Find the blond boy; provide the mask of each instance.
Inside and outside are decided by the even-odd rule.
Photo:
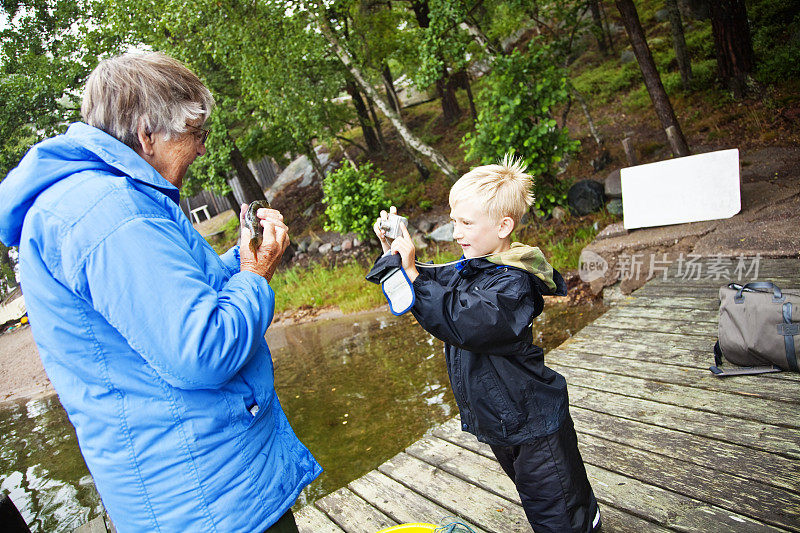
[[[458,263],[429,269],[415,263],[415,247],[404,226],[403,235],[390,243],[376,221],[375,231],[386,254],[375,264],[398,260],[414,289],[412,312],[424,329],[444,342],[445,356],[453,391],[461,416],[462,428],[489,445],[503,468],[515,483],[529,522],[536,532],[599,532],[601,516],[578,449],[576,436],[569,412],[566,382],[563,376],[545,366],[542,348],[533,344],[531,323],[544,307],[542,295],[567,294],[562,276],[550,266],[539,249],[511,241],[511,234],[533,202],[532,181],[522,164],[507,155],[500,164],[478,167],[461,177],[452,188],[449,196],[455,239],[464,253]]]

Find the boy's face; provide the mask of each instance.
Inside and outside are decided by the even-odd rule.
[[[451,206],[451,219],[454,224],[454,238],[462,248],[465,258],[472,258],[504,251],[510,248],[510,241],[509,236],[513,227],[513,220],[509,217],[505,217],[499,221],[493,219],[485,210],[480,200],[470,198],[466,198],[458,201]]]

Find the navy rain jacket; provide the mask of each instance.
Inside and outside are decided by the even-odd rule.
[[[434,268],[419,268],[420,275],[413,283],[416,299],[412,312],[424,329],[444,342],[445,357],[454,395],[461,414],[462,428],[488,444],[509,446],[522,444],[553,433],[560,427],[568,412],[567,386],[564,377],[544,365],[544,351],[532,342],[532,321],[543,309],[543,295],[566,295],[566,287],[562,276],[549,265],[538,248],[514,243],[511,250],[488,259],[478,258],[463,261],[457,265]]]

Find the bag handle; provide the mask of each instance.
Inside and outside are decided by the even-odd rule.
[[[762,289],[767,291],[772,290],[773,296],[773,303],[779,303],[784,301],[785,299],[779,287],[771,282],[752,282],[742,286],[733,283],[733,288],[738,288],[738,291],[734,298],[735,304],[740,304],[744,302],[743,292],[746,290],[764,292]]]

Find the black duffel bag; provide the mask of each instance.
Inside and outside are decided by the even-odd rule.
[[[798,357],[800,353],[800,295],[783,291],[771,282],[754,282],[744,285],[731,283],[720,288],[719,338],[714,348],[716,365],[709,368],[718,377],[747,374],[756,374],[786,370],[798,372]],[[721,369],[723,359],[740,367],[726,370]]]

